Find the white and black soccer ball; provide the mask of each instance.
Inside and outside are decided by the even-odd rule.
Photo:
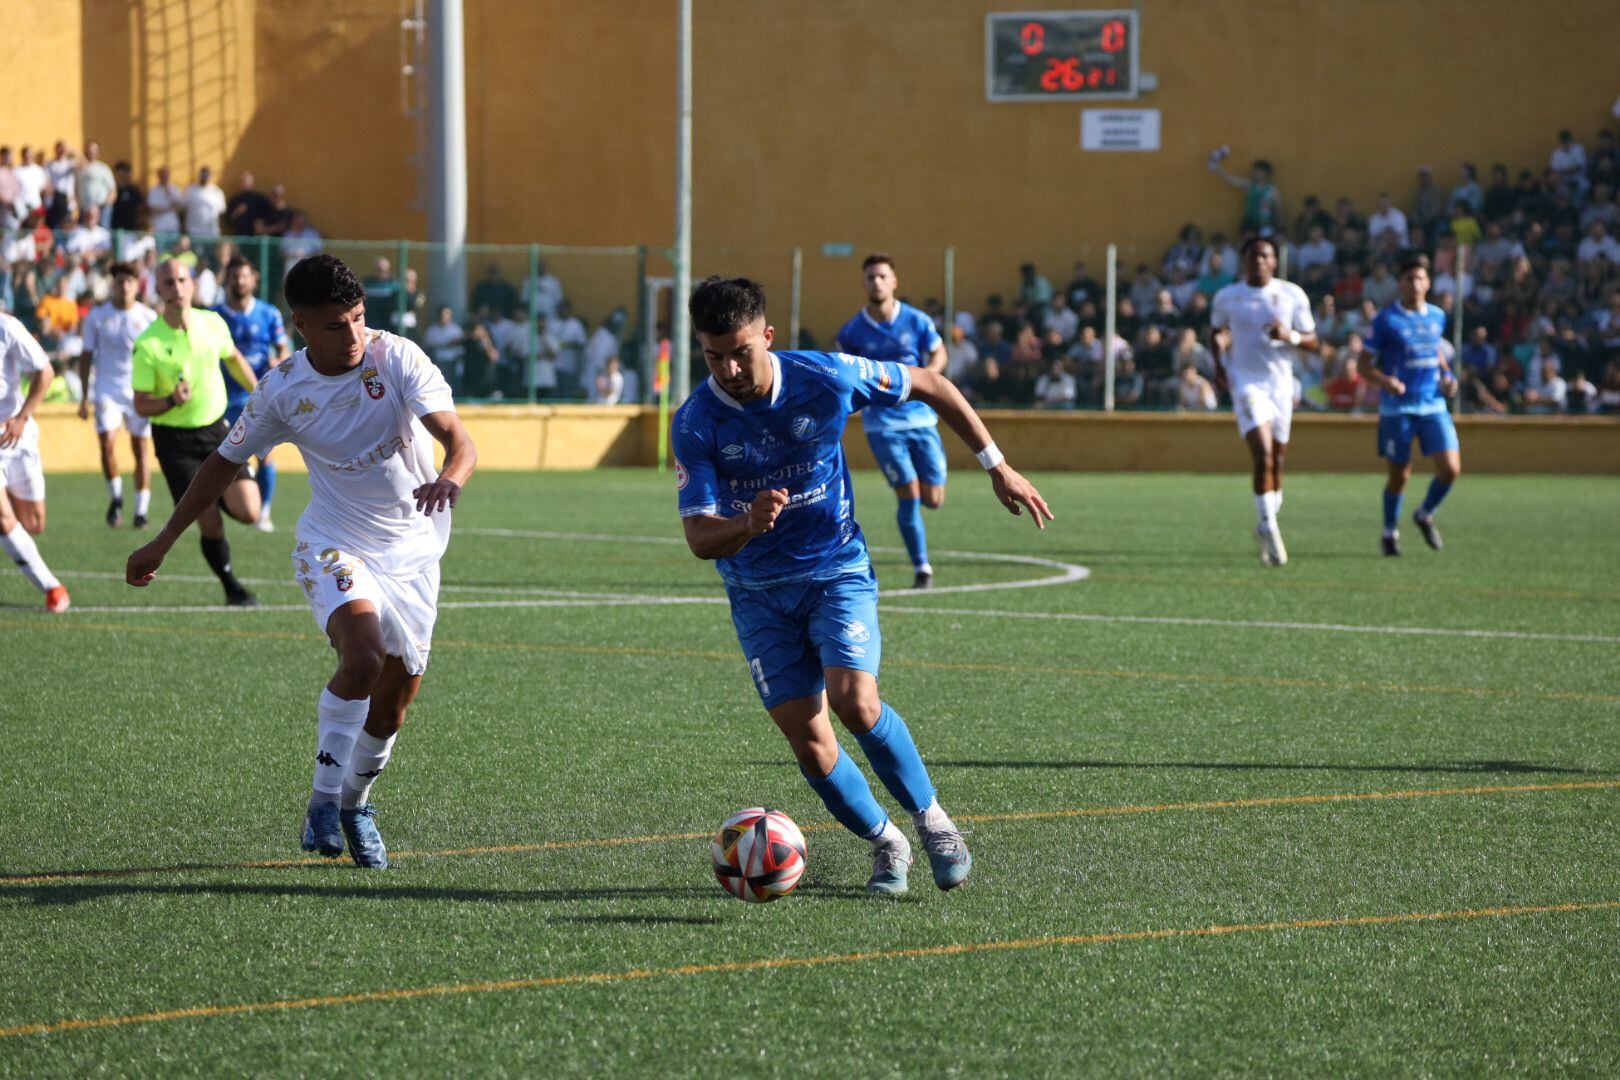
[[[733,896],[749,902],[769,902],[792,893],[806,869],[806,845],[799,827],[785,814],[761,806],[738,811],[729,817],[711,842],[712,863],[717,880]]]

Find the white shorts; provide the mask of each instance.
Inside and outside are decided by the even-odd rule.
[[[301,536],[292,556],[296,578],[305,593],[318,626],[324,634],[332,614],[345,603],[365,599],[375,606],[381,622],[386,655],[400,657],[410,675],[422,675],[427,667],[435,621],[440,572],[437,564],[412,577],[394,577],[317,536]]]
[[[1231,393],[1234,411],[1241,436],[1246,435],[1268,421],[1272,426],[1274,442],[1286,444],[1289,440],[1294,400],[1293,380],[1291,376],[1286,380],[1271,380],[1233,384]]]
[[[10,448],[0,449],[0,488],[6,489],[11,497],[36,502],[45,500],[46,487],[38,445],[39,429],[36,422],[30,418],[18,443]]]
[[[94,402],[95,429],[98,435],[117,430],[121,427],[125,428],[133,438],[149,438],[151,433],[151,419],[137,414],[132,401],[106,397],[97,397]]]

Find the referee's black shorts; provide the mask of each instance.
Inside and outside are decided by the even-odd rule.
[[[205,461],[222,444],[231,427],[223,417],[213,424],[195,428],[183,428],[153,423],[152,434],[154,452],[174,502],[178,503]],[[246,475],[245,467],[240,475]]]

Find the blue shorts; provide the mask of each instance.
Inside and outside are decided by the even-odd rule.
[[[794,699],[818,695],[825,689],[824,668],[843,667],[878,674],[882,642],[877,621],[877,581],[869,566],[861,572],[822,581],[795,582],[759,591],[728,587],[733,622],[758,693],[767,709]]]
[[[1419,442],[1422,454],[1428,456],[1459,449],[1460,445],[1452,418],[1447,411],[1424,414],[1397,413],[1380,415],[1377,433],[1379,454],[1394,464],[1408,464],[1411,456],[1411,445],[1415,437]]]
[[[892,487],[899,487],[918,479],[925,485],[942,486],[946,483],[947,467],[943,444],[937,426],[924,426],[893,431],[867,431],[868,442],[879,465]]]

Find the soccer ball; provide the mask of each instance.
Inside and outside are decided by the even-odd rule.
[[[729,817],[711,842],[713,869],[720,884],[733,896],[746,901],[764,903],[786,896],[796,887],[806,869],[806,845],[800,829],[786,814],[760,807],[737,811]]]

